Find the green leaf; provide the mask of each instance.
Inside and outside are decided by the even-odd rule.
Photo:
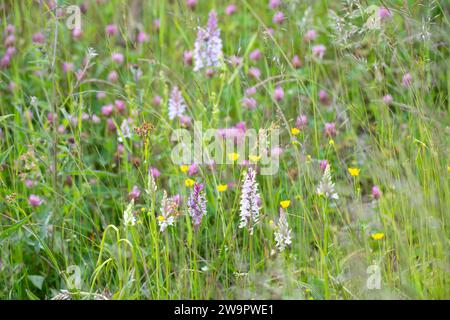
[[[43,276],[35,275],[28,275],[28,279],[32,282],[34,286],[40,290],[42,289],[42,286],[45,278]]]

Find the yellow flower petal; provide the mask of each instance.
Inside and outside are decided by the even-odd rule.
[[[229,187],[225,184],[221,184],[217,186],[218,193],[219,192],[223,192],[227,190],[228,188]]]
[[[228,153],[228,158],[232,161],[237,161],[239,157],[239,154],[237,153],[230,153],[229,155]]]
[[[300,132],[300,130],[298,128],[294,127],[291,129],[291,134],[294,135],[294,136],[299,134]]]
[[[382,240],[380,239],[384,238],[384,233],[373,233],[375,234],[371,234],[371,238],[375,240]]]
[[[288,208],[290,205],[291,201],[289,200],[285,200],[280,202],[280,206],[284,209]]]
[[[185,180],[185,183],[186,187],[192,187],[194,185],[195,181],[193,179],[189,179],[189,178]]]
[[[184,173],[185,173],[189,170],[189,166],[185,165],[181,165],[180,168],[180,170]]]
[[[359,175],[360,171],[360,169],[358,168],[348,168],[348,173],[349,171],[350,175],[355,177]]]

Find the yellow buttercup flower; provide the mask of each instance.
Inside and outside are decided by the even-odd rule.
[[[195,181],[193,179],[189,179],[189,178],[185,180],[185,183],[186,187],[192,187],[194,185]]]
[[[373,233],[375,234],[371,234],[371,238],[378,241],[378,240],[382,240],[380,239],[384,238],[384,233]]]
[[[237,153],[230,153],[229,155],[228,153],[228,158],[232,161],[237,161],[239,157],[239,154]]]
[[[360,171],[360,169],[358,168],[348,168],[348,173],[349,171],[350,175],[355,177],[359,175]]]
[[[450,171],[450,167],[449,165],[447,169],[448,171],[449,173]]]
[[[217,186],[218,193],[219,192],[225,192],[228,188],[229,187],[225,184],[221,184]]]
[[[187,165],[182,165],[181,164],[180,169],[183,173],[185,173],[189,170],[189,166]]]
[[[294,135],[294,136],[299,134],[300,132],[300,130],[298,128],[294,127],[291,129],[291,134]]]
[[[332,146],[335,144],[334,140],[332,139],[329,140],[329,145]]]
[[[290,205],[291,201],[289,200],[285,200],[280,202],[280,206],[284,209],[288,208]]]
[[[253,162],[258,162],[260,160],[261,156],[251,155],[249,155],[249,160]]]
[[[161,215],[160,214],[157,218],[157,220],[161,222],[165,221],[165,217]]]

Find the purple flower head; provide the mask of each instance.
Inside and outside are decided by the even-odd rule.
[[[402,80],[402,86],[407,87],[409,87],[412,83],[413,79],[411,74],[409,73],[407,73],[403,75]]]
[[[101,109],[101,114],[104,116],[110,116],[112,113],[114,108],[112,104],[110,104],[103,106]]]
[[[128,199],[131,200],[137,200],[135,199],[139,198],[141,192],[140,191],[139,187],[135,185],[136,186],[133,186],[132,190],[128,195]]]
[[[195,62],[194,71],[198,71],[203,68],[217,67],[221,65],[223,56],[222,51],[222,41],[220,37],[220,29],[218,28],[217,15],[215,11],[210,11],[208,22],[206,28],[201,28],[199,27],[194,47],[194,60]]]
[[[393,101],[393,97],[389,94],[385,94],[387,95],[383,96],[383,101],[386,105],[390,105]]]
[[[231,4],[227,6],[225,10],[226,14],[229,16],[233,14],[237,11],[237,8],[235,4]]]
[[[323,90],[320,90],[318,94],[319,100],[322,104],[327,105],[331,104],[330,103],[330,100],[328,94],[325,90],[321,89]]]
[[[184,51],[183,55],[183,59],[185,64],[190,66],[191,65],[193,64],[193,52],[191,51]]]
[[[308,42],[314,41],[317,37],[317,32],[313,29],[311,29],[307,31],[304,36],[304,39]]]
[[[74,40],[78,40],[82,37],[83,33],[83,31],[79,28],[74,28],[72,31],[72,36]]]
[[[181,92],[178,88],[177,86],[174,86],[170,97],[168,103],[169,112],[169,116],[170,120],[172,120],[176,117],[181,117],[183,114],[186,108],[185,102]]]
[[[296,122],[296,127],[300,129],[303,129],[307,124],[307,116],[303,114],[301,114],[301,115],[297,117]]]
[[[252,110],[256,108],[257,106],[257,101],[252,97],[244,97],[242,100],[242,105],[246,108]]]
[[[108,75],[108,80],[111,82],[116,82],[118,80],[119,76],[117,72],[115,71],[111,71]]]
[[[383,6],[381,7],[380,7],[378,11],[378,15],[380,19],[380,20],[384,20],[390,17],[391,17],[392,14],[390,10],[387,8]]]
[[[325,53],[326,49],[326,47],[324,45],[320,44],[312,47],[312,50],[313,56],[319,59],[322,59]]]
[[[197,4],[197,0],[186,0],[186,4],[188,7],[188,8],[193,10],[193,8],[194,10]]]
[[[161,173],[160,172],[157,168],[153,167],[149,167],[149,173],[154,177],[152,178],[156,178],[160,177]]]
[[[149,38],[148,34],[144,33],[146,32],[141,31],[139,32],[138,33],[136,39],[138,43],[141,43],[148,42],[150,38]]]
[[[109,36],[113,36],[117,34],[118,33],[118,29],[116,25],[114,24],[110,24],[106,26],[105,30],[107,35]]]
[[[277,86],[274,91],[274,99],[278,102],[280,102],[284,97],[284,93],[283,89],[279,86]]]
[[[249,58],[254,61],[258,60],[260,59],[262,55],[260,50],[258,49],[253,50],[249,55]]]
[[[271,9],[275,9],[281,5],[281,0],[269,0],[269,6]]]
[[[261,71],[258,68],[254,67],[250,67],[248,71],[248,75],[249,77],[259,79],[261,75]]]
[[[206,213],[206,200],[203,189],[204,188],[203,184],[198,184],[200,183],[195,182],[190,196],[187,203],[189,213],[192,219],[195,230],[199,230],[198,229],[201,223],[203,217]]]
[[[41,200],[39,196],[32,194],[31,194],[28,199],[28,201],[31,206],[36,207],[40,206],[43,202],[43,200]]]
[[[191,176],[192,176],[198,173],[198,165],[195,163],[194,163],[190,165],[188,170],[188,174]]]
[[[114,52],[116,53],[112,53],[111,57],[112,61],[118,64],[122,64],[124,61],[124,55],[121,53],[120,53]]]
[[[328,161],[326,160],[320,160],[320,161],[319,165],[322,170],[325,170],[326,169],[328,165]]]
[[[255,94],[257,91],[256,87],[251,87],[247,89],[246,88],[245,94],[246,96],[250,96]]]
[[[121,113],[124,113],[126,109],[126,106],[124,101],[117,99],[116,101],[115,99],[114,105],[117,111]]]
[[[273,17],[273,23],[278,24],[282,24],[284,22],[285,18],[284,13],[280,11],[278,12],[276,12]]]
[[[325,123],[325,131],[324,131],[326,136],[332,137],[337,135],[337,132],[335,123]]]
[[[298,55],[294,55],[291,62],[294,68],[298,69],[298,68],[302,67],[302,62]]]
[[[374,185],[372,188],[372,197],[377,200],[381,197],[381,192],[378,186]]]
[[[153,97],[152,100],[152,104],[155,106],[160,106],[162,101],[162,98],[159,96],[157,95]]]
[[[40,33],[42,32],[37,32],[32,35],[32,39],[33,43],[38,44],[43,44],[45,42],[45,38],[44,34]]]

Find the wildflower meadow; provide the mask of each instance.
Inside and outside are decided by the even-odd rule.
[[[450,299],[449,230],[450,202],[449,29],[450,5],[449,1],[275,0],[1,0],[0,5],[0,299],[108,300],[135,299],[245,299],[353,300],[368,299]]]

